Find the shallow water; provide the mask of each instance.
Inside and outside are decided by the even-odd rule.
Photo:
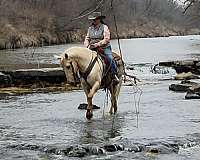
[[[150,62],[150,64],[139,65],[135,65],[135,70],[127,72],[137,75],[142,81],[138,86],[143,91],[140,103],[138,116],[136,112],[135,104],[139,99],[140,92],[135,88],[131,86],[123,86],[120,95],[118,112],[116,116],[109,116],[107,112],[109,108],[106,104],[106,99],[105,92],[101,90],[97,93],[94,99],[94,103],[102,108],[94,112],[94,118],[90,121],[85,120],[85,111],[77,109],[78,105],[86,101],[82,90],[78,91],[47,93],[37,93],[25,95],[1,97],[0,102],[0,159],[15,159],[19,160],[26,159],[79,159],[60,154],[56,154],[51,148],[57,149],[68,146],[83,145],[88,145],[100,147],[110,144],[121,144],[126,148],[122,151],[106,152],[103,154],[88,154],[80,159],[155,159],[164,160],[168,159],[195,160],[199,159],[200,155],[200,100],[184,100],[185,93],[176,93],[168,90],[169,85],[176,82],[171,79],[175,73],[173,69],[167,69],[166,74],[154,74],[150,72],[152,65],[160,60],[189,58],[198,58],[200,38],[200,36],[191,36],[187,37],[177,37],[146,39],[122,40],[123,51],[127,50],[127,54],[123,56],[129,64]],[[54,53],[62,52],[63,48],[69,46],[59,46],[47,47],[38,49],[36,53],[43,50],[43,56],[40,63],[57,63],[57,61],[51,57]],[[139,152],[129,151],[136,146],[143,146],[144,149]],[[150,153],[149,150],[153,148],[159,149],[159,153]],[[140,52],[142,54],[132,54],[132,50]],[[146,47],[138,47],[144,43]],[[22,50],[17,50],[19,56]],[[113,47],[116,48],[115,43],[113,40]],[[144,57],[147,52],[149,55]],[[167,43],[169,47],[167,51]],[[170,53],[174,50],[174,54]],[[192,57],[195,53],[196,57]]]
[[[148,38],[126,39],[120,40],[122,50],[123,58],[125,62],[133,64],[150,63],[157,63],[160,61],[174,60],[191,59],[198,59],[200,52],[200,35],[194,35],[196,36],[190,35],[192,36],[181,36],[183,37],[176,36],[170,37]],[[74,46],[83,46],[83,44],[79,43],[73,44],[59,45],[53,46],[49,46],[37,48],[22,49],[12,50],[0,50],[0,67],[5,66],[14,65],[15,68],[21,66],[22,64],[25,66],[32,63],[37,64],[39,68],[41,64],[57,64],[58,62],[53,55],[59,55],[64,52],[68,48]],[[110,42],[112,43],[113,50],[118,51],[118,45],[116,40],[114,40]]]

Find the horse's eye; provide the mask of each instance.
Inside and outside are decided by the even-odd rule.
[[[66,68],[69,69],[70,69],[70,65],[67,65]]]

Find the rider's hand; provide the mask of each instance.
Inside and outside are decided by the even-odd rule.
[[[87,47],[90,49],[94,49],[96,47],[92,44]]]
[[[93,49],[98,47],[100,46],[96,43],[92,44],[90,44],[88,48],[91,49]]]

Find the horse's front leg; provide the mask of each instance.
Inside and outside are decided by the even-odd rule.
[[[92,108],[93,108],[92,102],[92,98],[89,98],[87,95],[87,102],[88,104],[86,113],[86,117],[89,121],[93,116]]]
[[[98,82],[95,82],[95,83],[90,90],[90,91],[87,96],[87,101],[88,103],[86,115],[86,117],[89,121],[93,116],[93,107],[92,100],[94,95],[99,88],[100,86],[100,82],[96,81]]]

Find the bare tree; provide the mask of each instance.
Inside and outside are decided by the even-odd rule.
[[[57,1],[53,0],[0,0],[0,39],[6,39],[9,41],[10,37],[18,36],[12,39],[20,39],[23,45],[35,43],[49,44],[58,43],[65,43],[74,40],[80,40],[83,38],[89,24],[87,20],[87,16],[94,11],[102,11],[107,17],[106,21],[114,33],[114,22],[113,15],[115,15],[119,28],[119,32],[125,35],[134,35],[136,30],[141,30],[141,32],[149,32],[150,28],[161,28],[169,28],[169,26],[176,28],[193,27],[199,25],[199,15],[200,7],[199,0],[185,0],[186,7],[184,16],[182,13],[183,9],[173,0],[61,0]],[[111,1],[113,1],[113,8],[111,8]]]

